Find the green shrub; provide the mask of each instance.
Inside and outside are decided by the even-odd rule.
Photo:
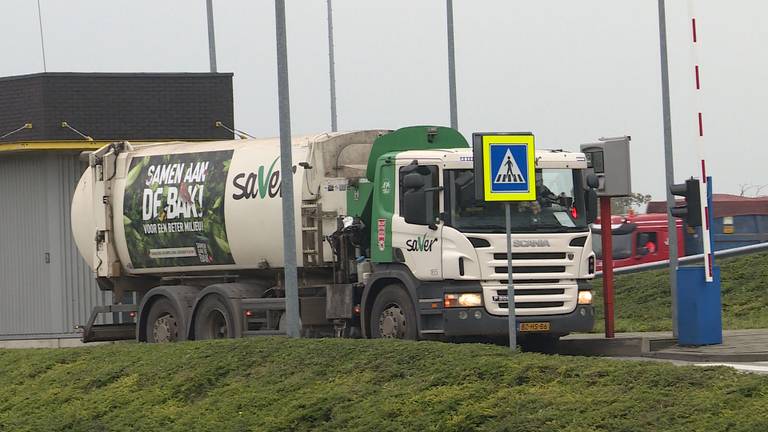
[[[750,431],[768,430],[768,377],[742,374],[726,368],[679,367],[667,364],[531,354],[510,355],[506,348],[486,345],[372,340],[292,340],[284,338],[253,339],[182,343],[165,345],[121,344],[75,349],[45,350],[0,350],[0,431],[188,431],[302,431],[306,430],[399,431],[540,431],[559,430],[574,431],[719,430]]]

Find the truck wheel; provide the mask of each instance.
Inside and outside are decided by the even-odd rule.
[[[214,295],[210,295],[203,299],[202,304],[198,306],[198,310],[195,316],[194,329],[195,340],[216,339],[223,339],[235,337],[234,323],[227,307],[220,297]]]
[[[372,307],[371,320],[371,334],[372,338],[387,338],[416,340],[418,336],[417,323],[417,316],[411,298],[401,286],[397,285],[391,285],[384,288],[377,296]]]
[[[146,341],[150,343],[158,343],[175,342],[179,340],[180,315],[172,303],[167,298],[160,298],[152,303],[151,307],[148,314],[145,327]]]

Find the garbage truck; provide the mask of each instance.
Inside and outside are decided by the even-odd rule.
[[[281,172],[279,138],[142,144],[115,142],[85,155],[89,162],[72,198],[72,233],[80,253],[92,269],[100,289],[111,291],[113,304],[97,306],[81,329],[84,341],[131,339],[158,342],[284,334],[286,328],[283,241],[281,200],[291,200],[295,210],[301,335],[308,337],[349,337],[419,339],[504,338],[508,336],[507,254],[504,204],[478,200],[475,194],[472,148],[460,133],[447,127],[418,126],[399,129],[329,133],[292,139],[292,173]],[[584,153],[537,149],[535,157],[538,200],[512,204],[512,255],[517,329],[521,343],[549,343],[567,333],[591,330],[595,319],[589,280],[594,276],[595,262],[589,226],[596,214],[595,194],[585,173],[587,165]],[[284,175],[294,176],[294,197],[283,197],[281,186]]]

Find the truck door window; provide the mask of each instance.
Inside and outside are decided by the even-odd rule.
[[[636,251],[636,256],[644,256],[644,255],[656,253],[658,248],[657,237],[656,233],[643,232],[638,234],[637,238]]]
[[[632,236],[630,233],[618,234],[614,233],[612,237],[612,255],[613,259],[625,259],[632,256]],[[598,259],[603,259],[602,247],[601,240],[602,242],[601,234],[597,233],[593,233],[593,251],[595,252]]]
[[[421,165],[419,171],[422,175],[424,184],[423,188],[426,192],[426,199],[423,203],[426,207],[427,220],[434,221],[439,213],[439,192],[437,189],[439,186],[439,168],[435,165]],[[414,171],[410,166],[400,167],[399,174],[399,183],[400,187],[399,196],[399,202],[400,208],[398,213],[405,218],[404,210],[406,205],[405,195],[414,191],[404,185],[403,179],[407,175],[413,175]]]

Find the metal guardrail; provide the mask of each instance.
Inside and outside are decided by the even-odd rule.
[[[724,258],[744,255],[766,251],[768,251],[768,243],[757,244],[716,251],[715,258]],[[644,271],[665,268],[669,266],[669,260],[667,260],[624,267],[614,268],[614,274],[627,274],[636,273]],[[678,258],[678,264],[681,265],[703,262],[704,254],[697,254]],[[602,276],[602,271],[598,271],[595,276]]]

